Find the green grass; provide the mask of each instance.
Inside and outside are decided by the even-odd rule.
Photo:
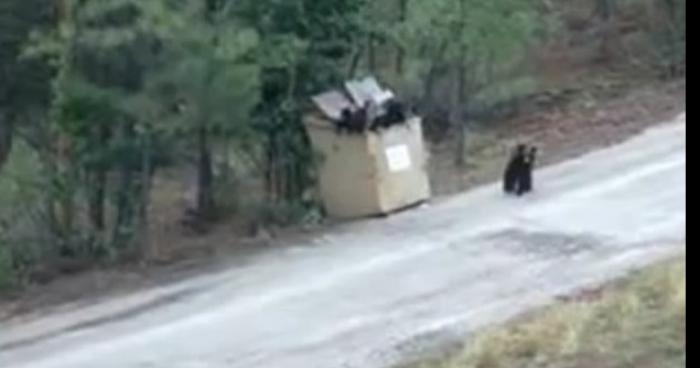
[[[681,368],[686,366],[686,269],[684,259],[652,267],[637,273],[594,294],[585,296],[550,307],[530,317],[479,333],[458,353],[412,366],[418,368]]]

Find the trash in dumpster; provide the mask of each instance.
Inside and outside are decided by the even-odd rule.
[[[338,133],[362,134],[368,130],[375,131],[388,128],[394,125],[404,124],[408,118],[405,105],[398,100],[392,90],[382,88],[373,76],[360,80],[345,82],[347,96],[336,90],[314,96],[313,101],[319,109],[335,126]]]

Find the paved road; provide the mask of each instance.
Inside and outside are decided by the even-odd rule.
[[[487,186],[443,202],[383,220],[345,226],[302,246],[271,251],[226,271],[155,290],[30,321],[17,321],[0,326],[0,366],[11,368],[202,368],[296,368],[385,367],[401,356],[465,334],[481,326],[501,321],[525,310],[551,301],[554,296],[615,277],[630,270],[684,251],[686,212],[686,131],[684,114],[675,121],[654,129],[626,143],[537,172],[538,193],[520,200],[503,196],[498,185]]]

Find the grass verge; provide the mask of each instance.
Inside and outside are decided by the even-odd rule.
[[[681,368],[686,366],[686,272],[685,259],[680,259],[651,267],[601,289],[583,293],[532,315],[499,327],[483,331],[472,338],[465,348],[454,354],[411,366],[417,368],[636,368]]]

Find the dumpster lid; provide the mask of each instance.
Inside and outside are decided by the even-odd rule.
[[[332,120],[340,120],[341,118],[343,109],[348,108],[352,111],[356,111],[356,108],[350,100],[342,93],[336,90],[334,90],[315,96],[312,99],[321,112],[328,118]]]
[[[367,101],[371,101],[380,107],[382,105],[387,101],[395,97],[394,93],[392,91],[383,89],[375,78],[370,76],[360,80],[346,81],[345,86],[348,92],[357,106],[363,106]]]

